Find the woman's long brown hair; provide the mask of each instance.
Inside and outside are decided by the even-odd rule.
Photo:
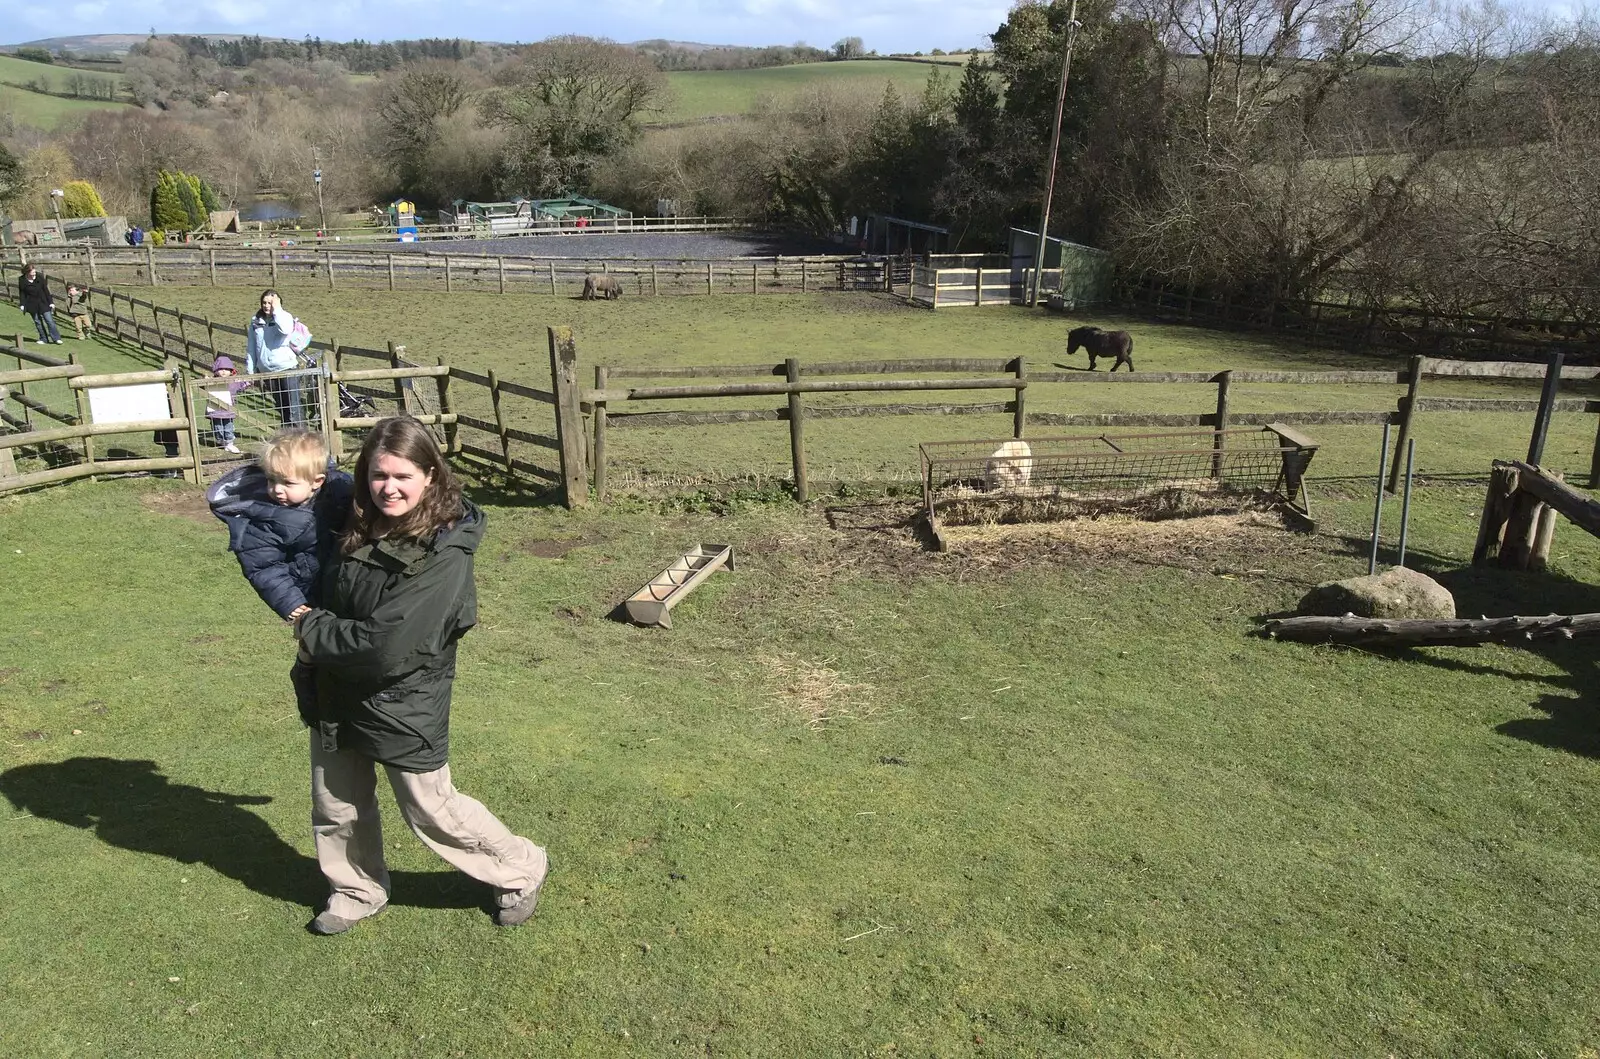
[[[381,420],[367,437],[357,461],[354,473],[355,483],[350,517],[340,538],[341,552],[348,554],[381,536],[426,540],[461,517],[463,510],[459,484],[430,434],[417,420],[408,416]],[[372,464],[384,453],[412,462],[425,474],[431,474],[431,480],[415,507],[396,522],[384,526],[383,516],[372,501],[370,475]]]

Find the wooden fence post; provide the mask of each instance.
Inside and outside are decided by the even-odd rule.
[[[446,373],[436,377],[440,415],[450,415],[453,411],[450,376]],[[453,422],[445,422],[444,429],[446,444],[446,453],[457,454],[461,451],[458,436],[458,426]],[[445,359],[441,356],[437,358],[438,367],[446,367]]]
[[[500,385],[496,372],[492,369],[488,369],[487,374],[493,411],[505,469],[508,475],[514,474],[510,446],[509,429],[502,406],[502,397]]]
[[[802,293],[808,293],[808,284],[807,263],[806,259],[802,257],[800,265],[801,271],[801,285]]]
[[[157,282],[155,263],[154,248],[153,244],[146,244],[146,259],[148,274],[148,282],[150,286],[155,286]]]
[[[1224,457],[1226,442],[1224,431],[1228,429],[1229,413],[1229,392],[1231,384],[1231,371],[1223,371],[1216,376],[1217,392],[1214,428],[1217,432],[1213,439],[1212,477],[1220,479],[1223,475]]]
[[[1396,493],[1402,472],[1400,457],[1405,450],[1405,446],[1412,433],[1418,393],[1422,379],[1424,358],[1420,355],[1410,357],[1407,394],[1400,399],[1398,407],[1400,416],[1399,429],[1395,444],[1389,479],[1385,490],[1392,495]]]
[[[659,296],[657,263],[651,263],[651,288],[652,296]]]
[[[189,457],[191,464],[183,470],[184,479],[197,485],[202,479],[198,448],[192,441],[197,435],[197,428],[187,398],[187,389],[184,383],[180,365],[175,358],[169,356],[164,359],[164,368],[172,374],[167,384],[170,414],[174,418],[185,418],[189,420],[187,428],[173,431],[176,435],[179,457]]]
[[[334,260],[331,249],[323,251],[325,269],[327,273],[328,287],[330,291],[336,289]]]
[[[603,400],[595,400],[593,416],[594,490],[597,501],[605,502],[608,498],[607,465],[607,402]],[[608,383],[608,369],[603,365],[595,365],[595,388],[604,392]]]
[[[505,263],[504,256],[496,256],[498,283],[498,293],[503,295],[505,292]]]
[[[1597,422],[1596,436],[1591,456],[1591,465],[1589,475],[1589,487],[1592,489],[1600,487],[1600,416],[1596,416]]]
[[[707,289],[707,295],[715,294],[714,286],[713,267],[712,263],[708,261],[707,266],[707,273],[706,277]]]
[[[92,411],[90,407],[88,391],[82,388],[73,388],[79,422],[86,425],[92,422]],[[94,464],[94,443],[92,435],[86,435],[82,440],[85,463]],[[77,353],[69,354],[69,364],[78,364]]]
[[[788,411],[795,496],[799,503],[806,503],[808,496],[808,480],[803,436],[804,412],[800,393],[791,391],[788,395]],[[786,379],[790,383],[797,383],[800,379],[799,359],[790,357],[785,360]]]
[[[576,377],[576,350],[571,327],[548,327],[552,385],[556,396],[556,421],[565,506],[572,508],[586,506],[588,501],[588,477],[584,463],[585,444],[582,426],[581,402]]]
[[[271,283],[271,286],[276,287],[278,283],[278,262],[276,252],[276,248],[268,247]]]
[[[99,280],[93,243],[86,244],[88,271],[89,269],[90,283],[97,283]]]
[[[411,390],[407,385],[407,381],[398,377],[394,380],[395,398],[397,405],[397,414],[413,415]],[[402,362],[406,346],[396,344],[392,341],[388,341],[387,346],[390,356],[390,366],[397,369],[403,366]]]
[[[557,296],[557,287],[556,270],[554,261],[549,262],[549,271],[550,293],[552,297]]]
[[[218,353],[215,335],[215,326],[208,316],[204,318],[207,335],[207,342],[212,359],[214,363]]]
[[[1559,350],[1550,354],[1532,433],[1526,463],[1539,467],[1559,388],[1560,379],[1565,353]]]
[[[491,400],[505,469],[508,476],[514,472],[510,450],[510,441],[509,432],[502,406],[502,398],[500,385],[496,372],[492,369],[487,369]]]
[[[1480,521],[1480,526],[1472,557],[1472,563],[1479,564],[1496,557],[1499,550],[1503,529],[1509,516],[1513,498],[1518,490],[1519,473],[1515,467],[1496,461],[1493,466]]]
[[[979,265],[975,270],[975,285],[974,304],[978,306],[982,305],[983,268]]]
[[[445,288],[447,293],[453,292],[453,283],[452,262],[449,252],[444,252],[444,262]]]
[[[1528,556],[1527,569],[1541,571],[1547,568],[1557,519],[1557,509],[1543,503],[1539,509],[1533,536],[1532,546]],[[1564,481],[1564,476],[1558,472],[1550,476],[1557,481]]]
[[[338,384],[333,377],[341,368],[342,351],[336,340],[330,339],[328,356],[321,378],[325,400],[324,413],[325,437],[331,456],[336,460],[343,458],[343,444],[342,431],[336,423],[342,412],[338,391]]]
[[[386,256],[388,291],[395,291],[395,279],[394,256],[393,252],[386,252]]]
[[[208,248],[208,267],[210,286],[217,287],[216,258],[216,253],[215,248]]]
[[[1012,369],[1019,384],[1014,392],[1014,405],[1013,436],[1017,439],[1024,437],[1025,419],[1026,371],[1024,357],[1020,355],[1012,361]]]

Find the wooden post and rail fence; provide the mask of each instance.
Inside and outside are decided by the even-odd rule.
[[[811,491],[806,455],[806,421],[883,416],[1010,414],[1012,437],[1021,438],[1028,427],[1208,427],[1214,430],[1279,422],[1298,424],[1397,424],[1395,452],[1403,452],[1419,411],[1532,412],[1538,401],[1425,396],[1427,377],[1535,378],[1538,365],[1470,363],[1412,357],[1406,369],[1378,371],[1030,372],[1023,358],[926,358],[803,363],[798,357],[761,364],[664,367],[605,365],[595,367],[593,388],[582,386],[576,344],[567,329],[550,329],[550,383],[536,386],[444,364],[420,365],[407,360],[400,344],[379,350],[327,342],[314,343],[323,365],[316,402],[333,451],[344,452],[346,432],[376,423],[379,403],[434,424],[449,451],[561,490],[570,506],[609,495],[612,429],[788,422],[794,493],[805,500]],[[243,343],[243,331],[103,288],[94,288],[96,331],[133,355],[147,357],[167,370],[173,363],[196,378],[184,391],[192,396],[210,380],[209,368],[224,338]],[[1098,412],[1068,413],[1029,410],[1028,390],[1039,386],[1182,384],[1215,388],[1214,410],[1185,413]],[[1255,383],[1405,386],[1393,410],[1239,412],[1231,400],[1236,386]],[[5,400],[17,403],[16,416],[0,401],[4,425],[33,439],[10,442],[7,451],[45,440],[34,428],[42,416],[69,430],[87,425],[87,406],[53,408],[26,388],[43,384],[44,377],[9,373]],[[1003,391],[1001,401],[816,404],[807,397],[831,394],[951,393]],[[677,407],[650,408],[656,402],[739,397],[782,397],[782,406],[696,412]],[[204,471],[197,429],[201,416],[172,414],[189,436],[183,468],[198,477]],[[17,355],[18,370],[72,366],[23,349],[20,336],[4,354]],[[1553,398],[1551,411],[1600,413],[1600,400]],[[52,442],[83,441],[83,462],[93,465],[92,432],[51,437]],[[1598,369],[1565,366],[1560,380],[1600,378]],[[359,414],[345,414],[340,401],[347,392],[372,406]],[[706,380],[664,385],[627,385],[625,380]],[[1590,467],[1592,479],[1600,478],[1599,432]],[[425,398],[416,385],[432,378],[434,395]],[[377,361],[379,366],[351,368],[350,359]],[[197,407],[191,400],[172,404],[174,409]],[[922,376],[895,379],[861,377],[888,375]]]
[[[96,247],[88,243],[0,249],[0,280],[13,285],[19,268],[32,261],[49,274],[66,268],[89,284],[237,286],[315,286],[330,290],[343,289],[505,293],[578,296],[589,274],[608,274],[620,279],[626,294],[643,296],[880,291],[891,289],[891,263],[885,259],[848,255],[822,255],[689,259],[543,257],[470,253],[461,251],[332,249],[326,246],[265,247]]]

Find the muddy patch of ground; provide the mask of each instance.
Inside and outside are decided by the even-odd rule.
[[[172,489],[174,490],[145,491],[140,493],[140,502],[148,510],[156,513],[184,519],[204,526],[221,528],[222,524],[211,512],[207,504],[204,491],[200,489]]]

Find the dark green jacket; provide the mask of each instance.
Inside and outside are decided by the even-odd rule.
[[[410,772],[429,772],[447,764],[449,713],[457,641],[477,622],[473,554],[485,530],[486,516],[473,504],[464,501],[465,513],[457,523],[440,531],[429,546],[413,540],[380,540],[363,546],[323,570],[322,607],[307,614],[299,625],[302,653],[317,669],[317,709],[325,732],[336,725],[338,746]]]

